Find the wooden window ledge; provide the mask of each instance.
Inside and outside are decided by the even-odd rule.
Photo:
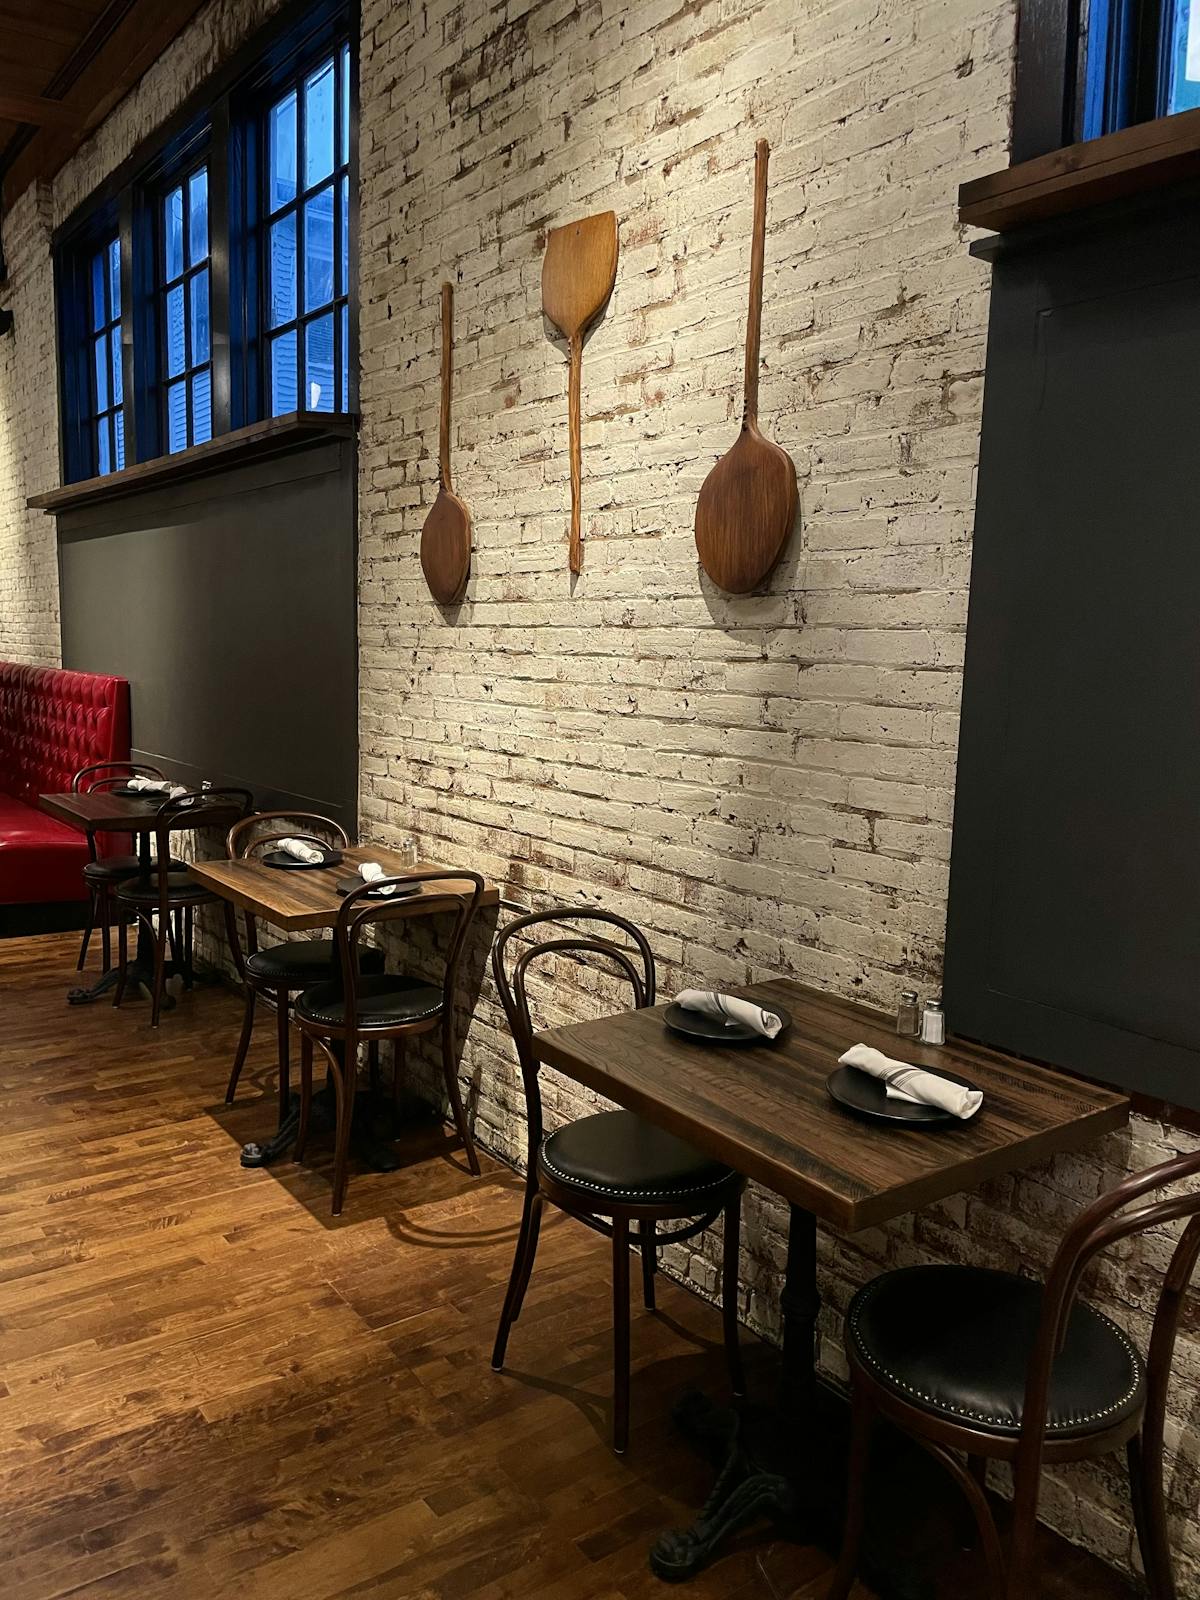
[[[184,450],[27,498],[27,507],[55,514],[157,488],[283,454],[313,443],[352,438],[357,430],[357,418],[343,413],[294,412],[242,428]]]
[[[1139,124],[1099,138],[1078,143],[961,185],[959,193],[959,220],[966,224],[989,228],[999,232],[1142,193],[1187,178],[1200,176],[1200,113],[1197,109]]]

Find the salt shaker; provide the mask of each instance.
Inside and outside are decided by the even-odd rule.
[[[945,1042],[945,1017],[940,1000],[931,1000],[925,1004],[921,1020],[920,1041],[925,1044],[940,1045]]]
[[[918,1037],[920,1019],[917,991],[904,991],[901,995],[897,1011],[896,1024],[896,1032],[898,1036],[912,1038]]]
[[[399,853],[403,859],[405,866],[410,869],[415,869],[418,863],[418,853],[416,839],[411,836],[406,836],[400,841]]]

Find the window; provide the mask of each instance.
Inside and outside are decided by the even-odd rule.
[[[161,206],[160,264],[164,433],[169,454],[212,437],[212,398],[208,188],[208,169],[203,165],[167,192]]]
[[[90,275],[91,337],[90,436],[93,443],[94,474],[103,475],[125,466],[122,350],[121,345],[120,239],[113,237],[92,254]]]
[[[224,433],[291,411],[348,412],[357,395],[352,353],[357,331],[350,258],[354,234],[354,66],[346,0],[313,0],[307,8],[287,7],[103,187],[55,236],[64,481],[72,482],[198,445]]]
[[[1200,107],[1200,0],[1089,0],[1080,35],[1082,102],[1076,137],[1093,138],[1136,123]]]
[[[329,411],[348,408],[349,206],[350,119],[349,114],[349,47],[344,44],[277,98],[267,111],[264,215],[266,236],[267,390],[271,416],[298,410]]]

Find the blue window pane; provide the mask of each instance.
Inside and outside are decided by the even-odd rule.
[[[117,410],[114,420],[115,434],[115,466],[117,470],[123,469],[125,465],[124,432],[123,411]]]
[[[334,295],[333,276],[334,272],[333,187],[329,185],[306,203],[304,209],[304,308],[306,312],[317,309],[331,302]]]
[[[182,274],[184,264],[183,249],[183,189],[179,187],[170,192],[164,201],[164,250],[165,278],[169,281]]]
[[[296,318],[296,215],[293,209],[271,227],[269,258],[270,282],[270,326],[276,326]]]
[[[296,121],[297,97],[294,90],[273,106],[269,114],[269,154],[268,161],[269,183],[269,207],[272,212],[296,198]]]
[[[295,329],[275,338],[271,344],[271,414],[275,416],[282,415],[299,409],[297,399],[298,376],[297,371],[297,350]]]
[[[119,406],[123,401],[123,371],[120,328],[116,327],[111,331],[110,338],[112,385],[113,400],[114,404]]]
[[[349,45],[343,45],[340,55],[341,120],[339,146],[339,164],[344,165],[349,163],[350,93],[350,64]]]
[[[307,325],[306,332],[307,409],[314,411],[331,411],[335,409],[334,372],[334,320],[331,313]]]
[[[103,417],[96,424],[97,462],[98,474],[106,474],[113,469],[110,457],[109,424],[108,417]]]
[[[196,365],[209,361],[210,346],[209,271],[206,267],[192,277],[189,286],[191,317],[191,364]]]
[[[307,77],[304,84],[304,187],[311,188],[333,172],[334,161],[334,63],[331,57]]]
[[[110,291],[110,320],[119,318],[121,311],[120,272],[120,247],[118,239],[113,239],[108,248],[108,256]]]
[[[1171,114],[1200,106],[1200,5],[1194,0],[1174,0],[1170,21],[1170,80],[1168,110]]]
[[[340,273],[339,294],[348,294],[349,270],[349,184],[347,176],[342,178],[341,185],[341,212],[340,243],[341,267]]]
[[[211,402],[211,371],[207,369],[191,378],[191,386],[193,443],[202,443],[212,438]]]
[[[207,170],[202,168],[189,179],[189,224],[188,241],[189,265],[195,265],[206,258],[209,252],[208,237],[208,189]]]
[[[94,343],[95,388],[96,394],[96,411],[106,410],[109,405],[109,385],[108,380],[109,358],[109,341],[107,335],[102,334]]]
[[[338,409],[345,410],[349,409],[348,379],[349,365],[348,355],[349,347],[348,324],[348,307],[343,305],[340,312],[341,320],[341,367]]]
[[[188,442],[187,435],[187,402],[186,383],[182,381],[168,386],[167,397],[168,447],[170,454],[186,448]]]
[[[185,369],[184,289],[182,285],[178,285],[166,295],[166,332],[168,376],[174,377]]]
[[[100,252],[93,258],[92,269],[92,330],[97,331],[104,326],[107,321],[105,298],[105,259],[104,252]]]

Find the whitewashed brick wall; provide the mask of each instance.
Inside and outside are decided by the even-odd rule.
[[[363,0],[361,161],[362,437],[360,493],[363,836],[386,843],[415,830],[430,855],[482,867],[521,905],[606,904],[640,921],[659,952],[662,989],[782,973],[887,1006],[909,984],[930,992],[939,981],[989,279],[953,219],[957,184],[1005,162],[1016,0],[696,0],[547,0],[402,6]],[[271,9],[275,0],[214,0],[50,187],[24,197],[4,224],[18,337],[0,342],[0,657],[54,662],[59,648],[53,522],[23,510],[25,496],[58,482],[49,233]],[[1038,1272],[1076,1209],[1117,1178],[1182,1146],[1174,1131],[1140,1119],[1084,1158],[1057,1161],[855,1238],[822,1237],[822,1363],[841,1374],[839,1313],[856,1284],[885,1265],[968,1258]],[[696,492],[739,423],[754,138],[773,144],[760,408],[765,429],[795,456],[802,486],[800,529],[764,594],[735,600],[712,591],[697,571],[691,531]],[[609,206],[619,214],[622,252],[615,295],[584,360],[584,575],[567,574],[566,364],[540,319],[540,262],[547,228]],[[444,275],[457,284],[454,476],[476,522],[473,576],[463,605],[444,613],[428,598],[418,564],[419,527],[436,490],[438,291]],[[486,973],[462,1058],[481,1142],[509,1160],[523,1159],[524,1113],[509,1040]],[[1121,1564],[1132,1560],[1121,1466],[1060,1472],[1047,1481],[1044,1512],[1063,1532]],[[1200,1590],[1200,1452],[1187,1397],[1200,1372],[1200,1343],[1180,1349],[1169,1483],[1183,1594]],[[786,1217],[770,1196],[754,1192],[745,1225],[743,1308],[752,1325],[775,1332]],[[1118,1255],[1091,1292],[1142,1337],[1163,1242]],[[618,1001],[610,985],[559,965],[543,1020],[597,1014]],[[669,1266],[705,1294],[715,1287],[712,1253],[674,1250]],[[592,1107],[591,1095],[548,1074],[551,1122]]]

